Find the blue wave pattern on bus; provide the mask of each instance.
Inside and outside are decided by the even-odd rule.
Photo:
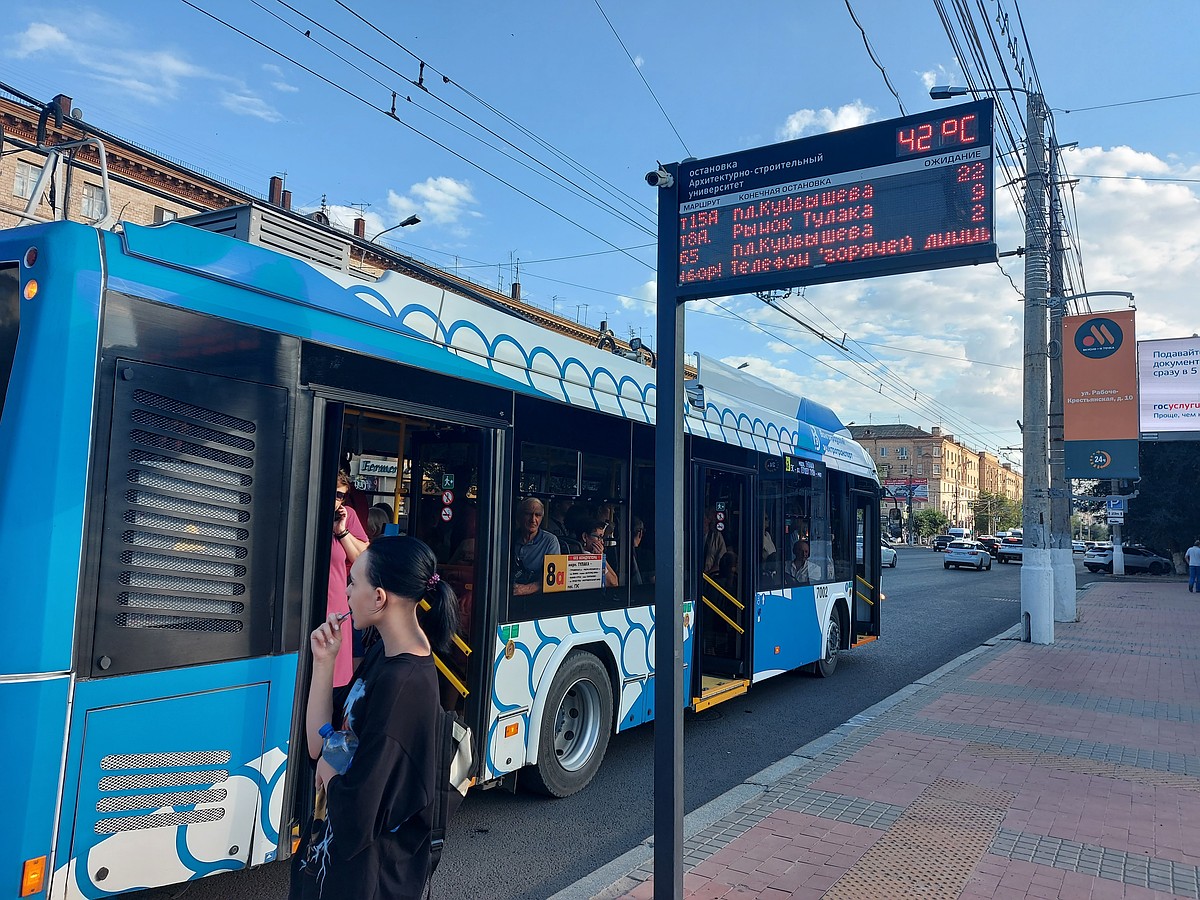
[[[563,659],[576,647],[603,644],[617,665],[620,693],[614,713],[615,728],[619,731],[652,719],[652,697],[648,693],[654,671],[652,653],[654,626],[654,607],[639,607],[524,622],[498,628],[495,634],[494,690],[492,700],[491,727],[485,753],[483,777],[497,777],[524,765],[526,757],[512,758],[512,747],[501,748],[502,738],[495,727],[500,718],[517,710],[531,710],[548,694],[554,673]],[[528,728],[533,718],[527,714],[521,717],[525,740],[520,741],[521,753],[529,753]],[[690,643],[691,627],[685,629],[685,652]],[[510,642],[513,648],[511,658],[505,651]],[[532,640],[524,640],[522,633],[532,634]]]
[[[255,291],[370,324],[383,326],[395,333],[444,348],[456,356],[540,396],[547,396],[643,422],[654,422],[655,370],[597,348],[583,348],[575,338],[546,332],[544,327],[507,312],[398,273],[388,272],[373,285],[365,285],[355,277],[225,237],[174,224],[152,228],[127,224],[124,243],[129,255],[164,262],[209,279],[215,276]],[[792,407],[770,409],[771,417],[749,416],[735,403],[705,404],[703,417],[693,410],[685,418],[686,431],[716,438],[724,442],[775,453],[806,451],[823,456],[841,425],[833,414],[821,405],[792,397]],[[273,320],[268,327],[315,339],[329,340],[364,351],[398,355],[379,335],[316,319],[305,334],[291,322]],[[250,322],[256,312],[242,309],[241,317]]]
[[[60,862],[54,874],[56,893],[97,898],[150,885],[179,882],[273,860],[278,852],[297,658],[294,654],[78,683],[76,690],[72,726],[73,739],[66,770],[80,774],[78,785],[67,790],[78,795],[76,819],[66,815],[60,823],[60,847],[71,847],[71,857]],[[188,823],[167,827],[133,827],[138,817],[189,813],[198,810],[222,810],[222,815],[213,821]],[[153,803],[160,793],[166,802],[175,791],[226,791],[226,798],[187,803]],[[227,752],[228,762],[177,763],[155,756],[164,753],[206,753]],[[212,771],[212,778],[198,777],[179,787],[158,787],[155,778],[185,770],[195,774]],[[214,721],[257,721],[259,727],[218,733]],[[108,804],[129,797],[145,804],[127,811],[100,812]],[[132,779],[127,787],[101,781],[111,775]],[[118,764],[113,754],[134,757]]]

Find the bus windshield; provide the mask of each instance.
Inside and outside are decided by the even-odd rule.
[[[18,267],[16,263],[0,264],[0,418],[2,418],[5,399],[12,370],[16,347],[20,316]]]

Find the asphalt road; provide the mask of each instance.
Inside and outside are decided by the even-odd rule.
[[[993,565],[991,571],[942,570],[941,554],[919,548],[900,548],[897,569],[884,569],[883,637],[842,657],[833,679],[824,680],[798,674],[781,676],[754,687],[749,693],[685,720],[686,810],[697,808],[894,692],[1015,624],[1019,619],[1020,565]],[[652,833],[653,729],[647,726],[613,737],[602,768],[588,789],[566,800],[552,800],[526,792],[487,791],[470,794],[453,821],[432,895],[442,898],[491,898],[495,900],[542,900],[629,850]],[[249,872],[215,876],[187,887],[140,893],[137,900],[255,898],[284,898],[287,893],[287,863],[278,863]],[[1079,585],[1105,577],[1088,574],[1075,557]]]

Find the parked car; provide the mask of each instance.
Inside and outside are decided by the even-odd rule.
[[[1088,548],[1085,542],[1081,540],[1072,540],[1072,549],[1073,553],[1086,553]]]
[[[1020,562],[1023,558],[1023,538],[1010,536],[1003,539],[996,552],[996,558],[1000,563],[1005,564],[1012,562]]]
[[[893,568],[897,565],[898,554],[896,550],[887,544],[881,544],[881,565]]]
[[[975,539],[984,546],[988,550],[990,554],[994,556],[997,547],[1000,545],[1001,539],[991,535],[982,535]]]
[[[980,542],[973,540],[957,540],[950,543],[944,552],[944,569],[968,566],[981,571],[986,569],[990,571],[992,564],[992,558],[986,549]]]
[[[1156,575],[1169,574],[1174,568],[1170,558],[1148,548],[1132,547],[1125,547],[1123,551],[1125,573],[1141,572]],[[1084,559],[1084,566],[1093,573],[1104,572],[1112,574],[1113,570],[1113,547],[1096,547],[1086,552]]]
[[[946,548],[955,538],[949,534],[942,534],[934,537],[932,541],[932,546],[935,551],[940,552],[944,552]]]

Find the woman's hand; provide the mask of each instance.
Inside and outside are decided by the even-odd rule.
[[[310,644],[315,665],[323,663],[332,663],[336,658],[343,639],[342,626],[338,621],[337,613],[331,613],[326,621],[313,631],[310,637]]]
[[[338,774],[328,762],[322,757],[318,758],[316,767],[315,784],[317,790],[320,790],[323,786],[327,788],[331,779]]]
[[[348,512],[345,506],[338,506],[335,511],[335,517],[333,523],[333,533],[334,537],[347,531]]]

